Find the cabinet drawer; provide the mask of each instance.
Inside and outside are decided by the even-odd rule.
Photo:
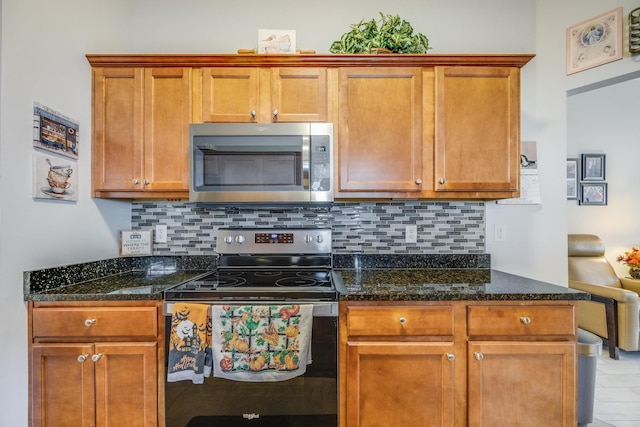
[[[486,336],[490,335],[511,336],[573,336],[576,332],[576,326],[573,306],[470,306],[468,310],[468,336]]]
[[[101,307],[89,308],[58,307],[54,308],[34,308],[32,317],[33,321],[33,338],[68,337],[156,337],[158,332],[157,313],[156,307]]]
[[[349,307],[347,314],[347,329],[349,337],[358,336],[453,336],[454,324],[453,308],[449,306],[427,307]]]

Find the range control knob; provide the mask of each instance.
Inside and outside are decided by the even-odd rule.
[[[241,235],[237,235],[235,239],[236,243],[240,244],[244,243],[245,239],[245,237]]]
[[[306,235],[305,237],[305,241],[306,243],[310,243],[313,242],[313,237],[310,235]]]
[[[228,244],[229,244],[233,243],[233,239],[234,240],[232,236],[228,235],[224,237],[224,242]]]
[[[322,243],[324,240],[322,236],[323,235],[318,235],[316,238],[316,242],[318,243]]]

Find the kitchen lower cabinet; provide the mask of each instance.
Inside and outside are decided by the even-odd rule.
[[[552,426],[567,427],[576,425],[577,377],[575,303],[571,302],[415,302],[388,302],[340,301],[340,427],[398,427],[410,425],[447,426]]]
[[[29,303],[31,337],[30,344],[30,384],[29,417],[31,426],[125,426],[154,427],[164,425],[160,401],[161,392],[158,386],[164,358],[162,351],[159,310],[155,303],[140,306],[123,303],[113,303],[105,305],[71,303]]]

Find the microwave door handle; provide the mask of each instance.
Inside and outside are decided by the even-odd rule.
[[[310,136],[305,134],[302,138],[302,162],[303,184],[303,190],[310,190]]]
[[[256,146],[230,145],[201,145],[196,148],[203,151],[230,152],[251,152],[255,153],[268,152],[300,152],[301,150],[300,146],[282,145]],[[305,150],[302,147],[303,155]]]

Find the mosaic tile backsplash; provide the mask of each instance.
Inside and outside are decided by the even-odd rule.
[[[168,229],[168,243],[154,243],[154,255],[209,255],[214,252],[216,229],[223,227],[322,227],[331,228],[333,233],[333,254],[363,253],[368,254],[485,254],[485,203],[464,201],[456,202],[389,201],[391,202],[335,203],[330,206],[312,207],[314,206],[277,208],[237,207],[230,208],[182,203],[132,203],[132,229],[154,229],[156,224],[166,224]],[[417,225],[417,243],[405,243],[405,229],[407,225]]]

